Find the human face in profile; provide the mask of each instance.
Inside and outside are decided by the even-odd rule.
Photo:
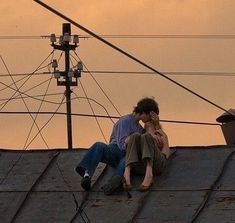
[[[144,123],[151,121],[151,115],[150,114],[142,113],[140,116],[140,120]]]

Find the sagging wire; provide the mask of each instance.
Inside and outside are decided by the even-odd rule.
[[[5,90],[9,88],[13,90],[14,92],[17,91],[15,92],[20,92],[16,97],[12,97],[5,100],[8,100],[14,99],[21,95],[22,94],[21,92],[16,90],[16,89],[10,86],[14,85],[14,83],[13,83],[9,85],[6,84],[0,81],[0,85],[1,84],[6,87],[3,87],[5,88],[0,89],[0,92]],[[42,85],[47,82],[50,81],[51,78],[48,79],[32,87],[24,92],[25,93],[40,86],[41,85]],[[29,77],[29,74],[27,74],[27,76],[20,79],[14,82],[17,83],[27,78],[28,75]],[[1,103],[0,105],[2,105]]]
[[[110,98],[98,82],[95,78],[93,74],[92,74],[84,63],[83,64],[84,68],[85,67],[87,71],[95,82],[100,89],[104,95],[108,100],[111,104],[118,114],[120,117],[121,115],[121,114]],[[82,61],[81,59],[76,52],[75,50],[74,53],[80,61]]]
[[[30,139],[32,140],[25,146],[26,150],[32,143],[35,139],[40,133],[48,124],[56,114],[60,108],[63,104],[63,102],[65,98],[65,97],[64,95],[61,102],[55,111],[52,115],[47,121],[39,130],[39,132],[32,138],[34,139]]]
[[[23,154],[21,154],[11,167],[6,174],[5,177],[1,180],[0,185],[2,185],[2,184],[6,179],[14,168],[18,163],[20,160]],[[48,122],[42,127],[40,131],[42,131],[43,127],[44,129],[45,127],[54,116],[61,106],[63,104],[61,103],[53,114]],[[66,96],[63,96],[62,101],[63,102],[65,97]]]
[[[112,118],[114,117],[112,116],[111,116],[105,107],[105,106],[98,102],[97,100],[90,98],[85,97],[77,96],[77,94],[76,94],[73,92],[76,96],[76,97],[75,97],[70,100],[79,99],[84,99],[89,100],[94,102],[98,105],[103,108],[107,115],[106,117],[110,118],[110,120],[114,125],[115,123]],[[95,116],[97,116],[96,113]]]
[[[119,38],[128,39],[126,38],[135,39],[201,39],[222,40],[235,39],[235,35],[231,34],[181,34],[102,34],[101,37],[106,38],[114,38],[121,39]],[[42,40],[49,39],[51,35],[0,35],[0,40]],[[84,39],[88,39],[95,38],[91,35],[79,35],[79,38]],[[59,38],[59,36],[56,37]]]
[[[219,109],[233,116],[235,116],[234,112],[229,111],[221,106],[206,98],[187,87],[180,83],[170,78],[161,72],[160,72],[156,69],[142,61],[136,57],[127,52],[123,50],[119,47],[106,40],[100,36],[90,30],[89,29],[74,21],[68,17],[44,3],[39,0],[33,0],[45,8],[53,13],[69,22],[78,28],[82,30],[93,37],[102,42],[106,45],[108,46],[129,58],[139,64],[148,69],[152,71],[169,81],[188,92]]]
[[[23,148],[25,148],[25,146],[26,146],[30,136],[34,127],[34,123],[35,124],[38,117],[40,111],[44,102],[45,98],[50,86],[52,80],[52,76],[51,79],[50,79],[45,92],[41,102],[40,103],[36,116],[34,118],[35,122],[33,122],[31,127],[30,129],[27,137]],[[51,65],[54,55],[54,51],[51,57],[51,61],[50,63]],[[49,149],[49,146],[46,142],[47,149]],[[48,65],[48,70],[50,73],[50,68]]]
[[[37,135],[32,139],[30,143],[26,146],[28,139],[31,133],[32,129],[34,125],[32,125],[32,126],[29,133],[28,137],[25,143],[25,149],[27,149],[27,148],[30,144],[36,137],[39,134],[41,134],[42,129],[48,124],[57,112],[62,104],[65,97],[64,95],[63,98],[59,106],[52,116],[51,117],[47,122],[39,131]],[[59,171],[63,180],[67,186],[70,192],[72,192],[73,198],[76,205],[76,210],[78,207],[78,203],[76,199],[75,195],[70,189],[70,187],[68,183],[65,179],[57,161],[56,160],[56,164]],[[46,92],[43,96],[43,98],[40,105],[36,115],[35,120],[36,122],[36,119],[39,113],[43,103],[46,95],[47,93],[52,79],[50,79],[50,80],[47,87]],[[21,155],[11,168],[4,178],[1,183],[2,184],[9,174],[13,169],[21,158],[23,156]],[[46,143],[47,147],[48,150],[49,148],[49,147]],[[17,212],[15,216],[16,216],[18,212]],[[20,94],[21,96],[23,95],[21,94]],[[53,59],[53,56],[52,57]],[[28,195],[27,196],[28,198]],[[23,206],[23,203],[22,204]]]
[[[185,76],[189,77],[193,76],[208,77],[235,77],[235,73],[233,72],[223,72],[197,71],[164,71],[164,74],[172,76]],[[155,72],[133,71],[123,71],[105,70],[92,70],[90,71],[91,73],[102,74],[129,74],[133,75],[137,74],[141,75],[150,74],[155,74]],[[83,73],[88,73],[90,72],[88,71],[83,71]]]
[[[10,72],[2,56],[0,54],[0,59],[1,59],[4,65],[12,80],[12,81],[14,84],[17,90],[19,90],[17,84],[15,82],[13,77],[12,77]],[[39,128],[33,116],[30,112],[29,107],[28,107],[26,102],[24,98],[22,98],[23,103],[25,106],[27,110],[28,111],[31,118],[35,124],[39,131]],[[40,132],[40,135],[42,139],[46,146],[48,146],[47,143],[44,138],[42,134]]]
[[[171,76],[182,76],[189,77],[193,76],[208,77],[235,77],[235,73],[234,72],[230,72],[224,71],[226,72],[207,71],[163,71],[164,74]],[[96,74],[133,74],[133,75],[137,74],[141,75],[142,74],[155,74],[155,72],[137,71],[132,71],[104,70],[90,70],[91,73]],[[35,71],[34,76],[39,75],[48,75],[54,73],[52,72],[36,72]],[[11,75],[15,77],[20,76],[26,76],[30,74],[28,73],[12,73]],[[9,77],[9,75],[5,73],[1,73],[3,74],[0,74],[0,78]],[[71,57],[72,57],[77,61],[73,55],[71,53]],[[90,73],[87,71],[83,71],[83,73]]]
[[[11,75],[14,77],[27,76],[30,74],[28,73],[12,73]],[[36,72],[35,71],[34,76],[39,75],[47,75],[52,73],[46,72]],[[1,73],[0,76],[0,78],[9,77],[9,74],[3,73]]]
[[[83,91],[84,94],[87,99],[87,101],[93,114],[94,116],[95,114],[95,112],[91,104],[88,96],[86,92],[80,79],[79,78],[79,82]],[[101,133],[106,143],[107,143],[107,140],[103,131],[97,117],[95,117],[96,122]],[[75,94],[77,93],[72,92],[77,96],[75,97],[79,97]]]
[[[0,185],[2,185],[2,184],[6,179],[17,164],[20,160],[22,158],[22,154],[21,154],[11,167],[6,174],[5,177],[1,180]],[[54,51],[54,50],[49,54],[50,55],[45,58],[35,70],[35,72],[39,69],[42,64],[47,60]],[[24,82],[26,83],[28,79],[32,76],[34,72],[32,72],[29,76],[29,78]],[[15,88],[14,91],[15,89],[15,93],[19,91],[19,89],[16,90]],[[10,100],[10,99],[4,104],[6,105]],[[4,65],[5,63],[2,57],[1,56],[1,60],[2,58]],[[10,73],[7,67],[6,68],[7,70],[9,74],[10,74]],[[12,96],[13,98],[15,94],[13,94]],[[27,78],[25,77],[23,78],[21,79],[23,79]],[[1,107],[0,111],[0,113],[2,109]],[[15,83],[16,83],[15,81],[12,85]],[[29,110],[27,113],[29,114]]]
[[[79,78],[79,82],[83,91],[84,94],[87,99],[87,101],[91,110],[93,114],[94,116],[95,114],[95,112],[91,104],[87,94],[84,87],[83,86],[83,85],[80,79]],[[97,117],[95,117],[96,122],[101,133],[103,137],[105,142],[107,143],[108,142],[102,129]],[[78,97],[75,92],[74,94]],[[71,62],[72,64],[72,61]]]
[[[38,98],[25,93],[15,89],[15,88],[10,87],[10,86],[5,84],[2,82],[0,82],[1,84],[14,91],[15,92],[19,93],[16,97],[12,97],[7,99],[0,99],[2,100],[6,100],[8,102],[15,99],[28,98],[30,98],[38,101],[42,101],[42,99],[38,99]],[[54,78],[51,78],[43,82],[32,88],[31,87],[31,91],[32,89],[37,87],[51,80],[52,79]],[[44,102],[52,104],[60,104],[60,103],[52,101],[44,100]],[[0,105],[5,105],[6,102],[2,103]],[[24,92],[30,91],[28,90]],[[26,96],[21,96],[24,95]],[[1,112],[1,108],[0,110]]]
[[[171,120],[165,120],[161,119],[160,122],[172,123],[177,124],[181,124],[198,125],[216,126],[220,126],[222,125],[218,123],[202,122],[189,121]],[[106,118],[110,119],[110,117],[113,119],[118,119],[121,117],[119,116],[111,116],[95,114],[96,115],[91,114],[75,113],[71,113],[72,116],[89,117],[95,118],[93,117],[102,118]],[[14,112],[6,111],[4,112],[0,111],[0,114],[11,115],[15,114],[22,115],[28,115],[28,112],[22,111],[12,111]],[[39,112],[41,115],[45,115],[54,114],[54,112],[49,111],[45,111],[43,112]],[[67,113],[63,112],[56,112],[56,115],[67,115]],[[33,111],[29,112],[32,114],[36,114],[37,112]],[[87,98],[85,97],[78,97],[79,98],[83,98],[87,100]],[[90,98],[88,98],[92,101],[94,99]],[[78,98],[77,97],[75,98],[71,99],[73,100]],[[67,102],[63,102],[64,105]]]
[[[40,99],[38,99],[42,97],[45,95],[43,94],[39,94],[41,95],[26,95],[21,97],[26,98],[28,98],[26,99],[31,98],[37,100],[39,100],[37,99],[42,100]],[[59,92],[61,93],[53,93],[47,94],[44,96],[49,97],[52,96],[56,96],[60,95],[60,96],[64,94],[65,93]],[[6,101],[10,99],[8,98],[2,98],[1,97],[0,102],[2,101]],[[13,100],[17,100],[21,99],[21,98],[17,96],[12,99]],[[49,103],[54,104],[54,101],[46,101]],[[51,79],[46,80],[48,81]],[[56,104],[58,104],[57,102]]]
[[[53,54],[54,50],[40,63],[40,65],[35,69],[36,70],[27,76],[25,77],[23,78],[25,79],[27,77],[27,78],[21,86],[17,88],[19,89],[16,90],[20,90],[32,76],[33,76],[34,72],[36,72],[40,69],[41,65]],[[13,98],[17,92],[16,91],[6,103],[5,101],[5,103],[0,109],[0,111],[7,105],[11,98]]]
[[[7,102],[4,103],[0,104],[0,106],[3,105],[5,106],[5,103],[7,103],[13,99],[19,96],[21,96],[21,94],[23,94],[36,100],[39,100],[40,102],[40,99],[34,98],[29,95],[25,94],[25,93],[34,89],[40,86],[49,81],[52,81],[50,80],[54,78],[52,77],[34,86],[23,92],[20,92],[20,91],[13,88],[10,88],[12,87],[10,86],[14,84],[9,85],[4,84],[6,83],[0,82],[0,83],[5,86],[5,88],[0,90],[4,90],[8,88],[12,89],[15,93],[14,95],[18,92],[19,94],[15,97],[13,96],[7,100]],[[55,104],[60,104],[58,103],[44,100],[44,102]],[[63,52],[62,51],[58,60],[59,62],[63,54]],[[51,55],[52,54],[54,54],[54,51],[52,51],[52,53],[46,58],[48,59]],[[46,67],[48,67],[52,64],[50,63],[45,66]],[[16,82],[20,81],[26,78],[26,77],[23,78],[17,81]],[[40,68],[35,69],[37,70]],[[33,73],[29,74],[32,75],[32,74]]]

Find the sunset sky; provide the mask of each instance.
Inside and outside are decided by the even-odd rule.
[[[43,1],[85,27],[100,35],[235,35],[235,1],[227,0],[119,0],[112,1],[104,0],[98,1],[92,0],[86,1],[72,0],[68,1],[60,0],[47,0]],[[154,68],[162,72],[234,72],[235,44],[235,39],[189,39],[157,38],[149,39],[114,38],[106,39]],[[189,93],[156,74],[94,74],[96,79],[122,115],[130,113],[138,100],[146,96],[153,96],[160,105],[160,120],[177,120],[216,123],[215,119],[223,112]],[[11,73],[32,73],[38,66],[52,51],[49,39],[45,38],[31,39],[9,39],[4,36],[44,36],[53,33],[61,35],[62,25],[65,21],[48,11],[32,0],[21,0],[15,1],[1,0],[0,9],[0,38],[0,53]],[[86,39],[82,38],[76,52],[89,70],[135,71],[150,71],[122,55],[104,44],[93,38]],[[170,77],[226,109],[234,108],[234,85],[235,77],[223,76],[198,76],[189,74],[184,76],[172,75]],[[207,145],[226,144],[219,126],[209,126],[162,123],[164,129],[168,134],[171,146],[192,145]],[[0,148],[23,148],[32,125],[32,120],[30,116],[15,115],[5,115],[1,114]],[[73,117],[73,141],[74,147],[89,147],[94,141],[104,141],[94,118]],[[67,148],[66,116],[55,116],[42,132],[44,138],[50,148]],[[103,105],[111,115],[119,116],[88,73],[82,73],[81,81],[88,96]],[[57,86],[54,80],[27,92],[31,95],[44,95],[50,82],[48,94],[59,93],[63,94],[65,87]],[[82,99],[75,99],[72,103],[72,113],[92,113],[86,100]],[[28,111],[21,99],[16,99],[9,102],[1,111]],[[50,75],[32,76],[32,78],[20,89],[25,91],[47,79]],[[100,119],[100,124],[108,140],[112,127],[112,123],[109,119],[104,120]],[[25,101],[30,111],[38,111],[41,102],[28,97]],[[30,144],[29,148],[47,148],[40,136]],[[42,103],[41,111],[55,111],[59,104]],[[11,89],[1,90],[1,100],[11,97],[15,92]],[[36,121],[39,127],[43,126],[51,116],[38,116]],[[10,77],[0,77],[0,89],[4,88],[3,83],[9,86],[12,82]],[[63,95],[46,97],[48,101],[60,103]],[[92,102],[96,114],[106,114],[103,108]],[[85,97],[80,85],[73,90],[78,97]],[[84,35],[85,33],[72,25],[72,34]],[[0,75],[8,73],[0,60]],[[35,125],[28,141],[33,138],[37,131]],[[65,112],[65,104],[58,111]],[[53,57],[59,59],[59,51]],[[18,81],[18,87],[24,82]],[[43,65],[50,63],[51,58]],[[22,76],[13,78],[19,80]],[[40,71],[49,71],[46,68]]]

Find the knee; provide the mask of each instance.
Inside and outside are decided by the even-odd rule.
[[[135,140],[140,138],[141,136],[141,134],[139,133],[133,133],[130,137],[131,140]]]
[[[105,143],[101,142],[97,142],[93,144],[91,148],[93,150],[99,151],[100,152],[104,150],[107,146]]]

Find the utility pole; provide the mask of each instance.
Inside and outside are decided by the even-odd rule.
[[[58,64],[57,60],[53,60],[52,65],[54,69],[54,76],[57,80],[57,85],[60,86],[65,86],[66,105],[67,121],[67,133],[68,149],[73,149],[72,136],[72,131],[71,100],[71,86],[77,86],[78,84],[77,78],[81,77],[82,65],[81,61],[78,62],[76,69],[70,68],[70,51],[75,51],[78,45],[79,39],[77,35],[73,35],[73,43],[69,43],[71,42],[71,24],[69,23],[64,23],[62,29],[62,36],[59,37],[59,41],[57,44],[57,38],[55,34],[51,34],[51,46],[56,50],[64,51],[64,56],[65,60],[64,67],[64,71],[60,71],[56,68],[58,68]]]

